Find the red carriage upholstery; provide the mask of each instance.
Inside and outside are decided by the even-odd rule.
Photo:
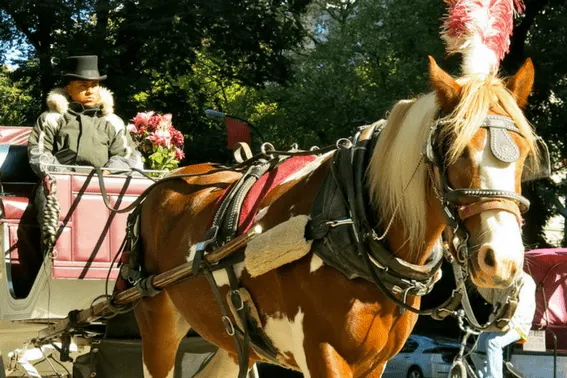
[[[124,238],[126,229],[127,214],[111,214],[104,204],[96,176],[85,186],[88,175],[70,174],[54,174],[57,184],[57,197],[61,207],[60,220],[65,222],[65,227],[56,246],[57,256],[54,261],[52,274],[54,278],[68,278],[105,279],[110,265]],[[110,198],[110,203],[117,208],[123,208],[132,203],[152,181],[144,178],[133,178],[124,189],[126,178],[109,176],[104,179],[107,193]],[[116,278],[118,272],[115,268],[110,277]],[[74,211],[68,216],[71,207],[75,207]]]
[[[0,144],[9,145],[14,145],[27,146],[28,139],[32,129],[31,127],[21,126],[0,126]]]
[[[525,270],[533,277],[538,289],[536,292],[536,313],[533,320],[534,328],[545,328],[547,331],[546,340],[548,349],[553,349],[553,338],[552,331],[557,336],[559,349],[567,350],[567,261],[567,249],[557,248],[555,249],[539,249],[526,252],[526,257]]]
[[[53,263],[52,277],[60,279],[74,278],[91,279],[105,279],[111,262],[123,239],[125,232],[127,214],[118,214],[109,220],[110,211],[104,206],[96,178],[80,193],[87,176],[79,174],[56,174],[57,194],[61,209],[60,221],[64,220],[73,203],[77,201],[76,209],[65,222],[65,227],[56,245],[57,255]],[[33,192],[38,179],[29,166],[27,154],[27,140],[31,131],[31,127],[14,127],[0,126],[0,220],[4,229],[4,245],[9,255],[7,270],[12,287],[12,295],[19,298],[27,296],[44,259],[39,246],[40,234],[36,211],[33,205]],[[153,181],[143,178],[133,178],[123,194],[122,188],[126,178],[122,176],[110,176],[105,178],[107,189],[112,205],[118,203],[121,208],[131,203]],[[104,229],[108,228],[108,235],[101,237]],[[112,279],[117,276],[117,270],[111,274]]]

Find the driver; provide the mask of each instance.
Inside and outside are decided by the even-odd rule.
[[[64,76],[66,80],[65,88],[52,89],[47,98],[48,111],[40,115],[30,135],[28,142],[28,154],[31,168],[43,181],[36,189],[34,202],[37,210],[37,218],[42,231],[42,241],[55,232],[51,229],[57,225],[45,224],[45,213],[49,190],[46,179],[49,172],[77,171],[79,166],[88,166],[104,169],[103,174],[109,174],[111,169],[129,171],[133,168],[143,169],[141,156],[126,129],[124,122],[113,112],[114,102],[111,92],[99,85],[100,81],[106,79],[106,75],[101,76],[98,69],[98,57],[93,55],[75,56],[67,58],[68,69]]]
[[[72,171],[76,168],[59,166],[93,166],[97,168],[113,168],[123,170],[130,170],[130,168],[143,168],[141,157],[125,127],[124,122],[113,112],[114,102],[111,92],[99,86],[100,81],[106,79],[106,75],[100,76],[98,69],[98,56],[75,56],[67,58],[69,70],[63,75],[67,80],[66,87],[52,90],[47,97],[48,111],[40,115],[31,133],[28,143],[28,153],[31,166],[35,173],[42,178],[49,172]]]

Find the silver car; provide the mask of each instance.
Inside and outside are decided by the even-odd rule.
[[[458,352],[460,346],[458,342],[441,338],[434,339],[429,337],[416,335],[410,335],[401,351],[391,360],[387,363],[386,368],[383,374],[383,378],[447,378],[452,363],[455,356]]]

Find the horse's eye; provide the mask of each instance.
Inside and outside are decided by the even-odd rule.
[[[464,150],[460,157],[462,159],[468,159],[469,157],[469,151],[468,149],[464,149]]]

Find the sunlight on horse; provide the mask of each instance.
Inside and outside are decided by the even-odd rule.
[[[414,100],[400,102],[393,109],[378,142],[368,172],[367,179],[372,201],[378,210],[382,230],[390,224],[385,243],[393,253],[411,263],[424,264],[446,225],[440,202],[434,190],[440,179],[439,171],[428,172],[422,153],[432,125],[440,116],[444,118],[441,131],[449,185],[454,188],[500,189],[519,193],[523,162],[527,155],[534,152],[534,135],[519,107],[525,105],[533,82],[533,67],[530,60],[505,84],[495,77],[482,80],[474,77],[452,78],[431,59],[430,76],[434,92]],[[259,311],[265,333],[277,350],[279,364],[303,373],[306,378],[329,378],[380,377],[388,360],[398,353],[415,325],[418,316],[408,311],[401,314],[398,307],[370,282],[359,278],[351,280],[311,253],[298,260],[253,278],[240,262],[238,268],[241,285],[249,291]],[[135,310],[143,341],[143,357],[146,377],[160,378],[172,376],[178,344],[191,328],[223,350],[199,377],[235,377],[238,369],[233,340],[225,331],[219,306],[206,279],[200,275],[169,287],[155,297],[143,299]],[[234,171],[162,183],[150,194],[142,207],[141,232],[144,254],[144,267],[151,275],[164,272],[186,262],[193,245],[202,241],[214,215],[217,202],[227,186],[239,177]],[[519,212],[509,204],[472,214],[463,222],[470,235],[471,254],[468,262],[474,283],[483,287],[506,287],[522,268],[523,256]],[[266,231],[298,215],[310,215],[314,199],[329,170],[330,160],[328,155],[319,158],[298,176],[282,183],[263,198],[261,224]],[[512,136],[522,154],[514,164],[497,161],[487,147],[487,131],[479,126],[488,114],[506,115],[512,119],[522,134]],[[174,173],[195,173],[212,170],[210,163],[183,167]],[[407,304],[419,308],[419,297],[407,296]],[[219,282],[228,282],[225,271],[218,271],[215,276]],[[249,365],[261,359],[251,348]],[[220,291],[224,299],[229,287],[223,284]],[[469,205],[472,199],[461,198],[460,205]]]

